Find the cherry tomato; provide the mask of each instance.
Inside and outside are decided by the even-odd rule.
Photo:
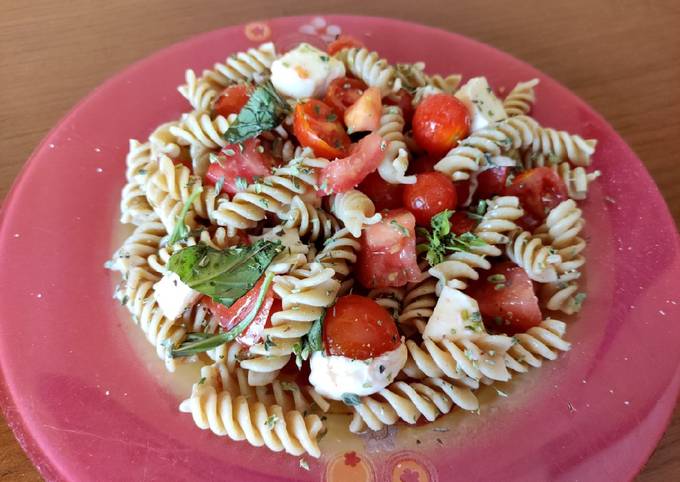
[[[463,103],[452,95],[442,93],[426,97],[416,108],[413,118],[413,131],[415,139],[419,146],[434,156],[443,156],[451,149],[456,146],[458,142],[469,134],[470,128],[470,116],[469,112]]]
[[[344,117],[345,110],[357,101],[368,87],[362,80],[346,77],[342,77],[332,81],[329,86],[323,101],[329,105],[340,118]]]
[[[240,146],[236,144],[225,146],[217,157],[219,161],[211,164],[206,174],[206,180],[209,184],[216,185],[223,178],[222,192],[233,194],[243,189],[239,185],[239,178],[248,183],[252,182],[255,176],[265,176],[271,173],[273,162],[272,158],[265,153],[258,139],[253,138],[247,140]]]
[[[522,206],[527,214],[539,222],[543,221],[549,211],[560,203],[568,198],[566,186],[558,174],[548,167],[538,167],[524,172],[517,176],[505,190],[505,194],[518,197]]]
[[[413,97],[407,90],[402,88],[398,91],[389,95],[384,100],[385,105],[394,105],[400,107],[406,126],[410,126],[414,112],[413,103]]]
[[[420,281],[422,277],[417,262],[415,243],[415,218],[411,213],[404,209],[383,212],[383,217],[380,222],[364,228],[360,241],[361,248],[358,255],[357,264],[357,279],[365,288],[370,288],[394,286],[402,286],[409,282]]]
[[[454,188],[456,189],[457,199],[457,207],[462,207],[467,201],[469,196],[470,188],[470,183],[469,179],[464,181],[454,181]]]
[[[248,86],[244,84],[239,84],[237,85],[232,85],[224,89],[214,103],[214,109],[216,113],[226,117],[233,113],[238,114],[250,97],[250,94]]]
[[[381,178],[378,172],[373,172],[366,177],[358,187],[358,189],[369,197],[373,202],[377,211],[400,208],[402,205],[402,192],[404,184],[391,184]]]
[[[345,110],[344,116],[344,120],[348,133],[351,134],[356,132],[373,131],[377,130],[380,126],[380,122],[382,107],[381,93],[379,89],[375,87],[369,87],[361,96],[358,100]]]
[[[341,34],[333,41],[329,44],[327,50],[330,55],[334,55],[338,52],[346,48],[361,48],[365,46],[361,41],[356,38],[349,35]]]
[[[320,172],[320,190],[321,194],[340,193],[352,189],[360,183],[372,172],[376,170],[383,158],[385,146],[380,134],[373,133],[360,140],[357,144],[353,144],[350,155],[344,158],[332,161]]]
[[[496,195],[502,194],[505,190],[507,179],[510,173],[510,167],[495,167],[481,172],[477,177],[478,185],[474,195],[474,199],[489,199]]]
[[[351,142],[349,138],[337,116],[329,106],[321,101],[314,99],[309,99],[296,105],[294,113],[294,133],[301,145],[311,148],[317,156],[329,159],[339,158],[346,154],[347,149]]]
[[[542,321],[542,316],[537,298],[534,292],[533,284],[524,269],[508,261],[496,265],[487,271],[481,271],[479,280],[471,283],[467,290],[467,294],[475,298],[479,305],[481,313],[488,328],[494,331],[498,331],[510,334],[524,332]]]
[[[409,174],[417,174],[429,172],[434,172],[434,165],[438,163],[441,158],[429,155],[422,155],[409,163]]]
[[[473,219],[464,211],[457,211],[451,216],[450,220],[451,232],[457,235],[460,235],[467,232],[473,232],[477,225],[477,221]]]
[[[201,297],[201,303],[215,315],[219,317],[219,324],[226,332],[233,328],[245,318],[254,309],[264,281],[264,277],[261,277],[252,289],[250,290],[229,307],[215,301],[211,298],[207,296]],[[244,345],[249,346],[256,344],[261,340],[263,331],[273,313],[275,297],[271,285],[253,320],[242,333],[236,337],[236,341]],[[280,311],[280,302],[277,306]]]
[[[323,326],[324,344],[329,355],[342,356],[358,360],[363,360],[376,357],[386,352],[396,349],[402,343],[394,320],[387,310],[371,299],[363,296],[351,294],[339,298],[334,306],[327,310]]]
[[[416,222],[419,226],[429,227],[431,218],[438,213],[447,209],[455,209],[457,201],[457,196],[455,188],[449,177],[439,172],[430,172],[417,175],[415,184],[406,185],[403,189],[403,205],[415,216]]]

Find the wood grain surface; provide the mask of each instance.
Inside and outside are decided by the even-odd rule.
[[[645,163],[669,205],[677,224],[680,220],[680,160],[675,145],[680,134],[680,1],[580,0],[553,2],[538,0],[507,2],[500,0],[458,0],[452,3],[439,0],[328,0],[324,2],[267,0],[193,2],[186,0],[129,1],[77,0],[66,2],[3,0],[0,4],[0,137],[2,152],[0,163],[0,200],[7,193],[15,176],[41,138],[77,101],[118,70],[168,45],[204,31],[267,17],[316,13],[345,13],[395,17],[455,31],[492,45],[532,64],[564,84],[604,115]],[[680,480],[680,409],[676,409],[673,421],[637,480],[645,481]],[[4,421],[0,420],[0,480],[41,480],[39,475],[22,451]]]

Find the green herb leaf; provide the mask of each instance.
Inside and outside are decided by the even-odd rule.
[[[360,404],[360,399],[358,395],[350,393],[343,393],[341,396],[342,402],[349,406],[356,406]]]
[[[310,352],[323,351],[323,338],[322,334],[323,330],[323,322],[326,313],[325,310],[322,314],[318,319],[314,321],[311,328],[306,337],[306,343],[309,348]]]
[[[185,248],[173,254],[168,263],[168,269],[177,274],[183,282],[193,289],[212,298],[228,307],[252,288],[275,256],[283,249],[280,241],[271,241],[261,240],[253,245],[236,247],[220,250],[201,244]]]
[[[265,422],[265,426],[269,429],[273,429],[276,424],[279,420],[277,415],[272,415],[267,418]]]
[[[262,285],[255,304],[252,310],[235,326],[230,330],[226,332],[211,336],[202,340],[193,342],[184,342],[179,348],[171,350],[171,357],[174,358],[198,354],[220,346],[223,344],[233,340],[247,328],[256,316],[262,304],[274,277],[274,273],[267,273]]]
[[[272,129],[279,125],[285,116],[291,110],[284,99],[280,97],[269,80],[267,80],[254,89],[248,100],[239,113],[236,120],[227,130],[223,136],[226,141],[231,144],[239,143],[251,138],[255,137],[261,133]]]
[[[431,221],[432,231],[431,233],[421,228],[418,230],[418,234],[426,238],[427,244],[420,244],[416,247],[419,253],[426,251],[426,258],[430,266],[434,266],[444,261],[447,251],[469,251],[473,247],[483,246],[487,244],[481,238],[470,232],[466,232],[460,235],[457,235],[451,232],[450,218],[452,214],[450,210],[446,210],[434,215]]]
[[[221,176],[215,185],[215,194],[218,195],[219,195],[222,190],[223,187],[225,182],[225,177],[223,176]]]
[[[172,245],[186,238],[189,234],[189,229],[184,221],[189,210],[197,198],[202,192],[202,187],[200,187],[192,193],[184,205],[177,219],[173,230],[168,241],[168,245]]]
[[[241,191],[245,191],[246,190],[248,186],[248,182],[246,178],[245,177],[237,176],[235,182],[237,190]]]

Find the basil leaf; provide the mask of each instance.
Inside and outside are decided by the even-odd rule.
[[[239,113],[236,120],[227,130],[223,136],[226,141],[231,144],[239,143],[251,138],[255,137],[261,133],[272,129],[279,125],[285,116],[291,110],[284,99],[280,97],[269,80],[267,80],[254,89],[248,100]]]
[[[322,314],[318,319],[314,321],[310,330],[307,335],[307,344],[309,347],[310,352],[323,351],[323,338],[322,333],[323,329],[323,321],[325,317],[326,311],[324,310]]]
[[[239,298],[252,288],[275,256],[283,249],[280,241],[271,241],[261,240],[253,245],[229,248],[221,251],[202,244],[188,247],[173,254],[168,263],[168,269],[178,275],[182,281],[193,289],[213,298],[217,302],[230,306]]]
[[[202,187],[200,187],[194,191],[187,200],[182,209],[175,224],[173,231],[167,243],[168,245],[172,245],[179,241],[184,240],[190,233],[188,228],[184,221],[190,208],[196,199],[203,191]]]
[[[274,273],[267,273],[263,282],[255,305],[248,315],[229,331],[208,337],[198,341],[191,342],[189,335],[186,342],[181,344],[179,348],[171,350],[170,354],[172,358],[194,355],[211,349],[216,348],[225,343],[233,340],[238,336],[250,325],[260,309],[274,277]]]

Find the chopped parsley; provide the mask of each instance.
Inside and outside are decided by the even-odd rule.
[[[267,418],[265,422],[265,426],[270,430],[275,426],[278,421],[278,419],[277,415],[272,415]]]
[[[418,245],[418,252],[427,252],[426,258],[430,266],[434,266],[444,261],[447,252],[464,251],[469,251],[475,247],[485,246],[487,244],[483,240],[471,232],[467,232],[457,235],[451,231],[451,227],[450,218],[453,213],[447,209],[434,216],[431,221],[432,231],[430,232],[421,228],[418,229],[418,233],[426,238],[427,242]]]

